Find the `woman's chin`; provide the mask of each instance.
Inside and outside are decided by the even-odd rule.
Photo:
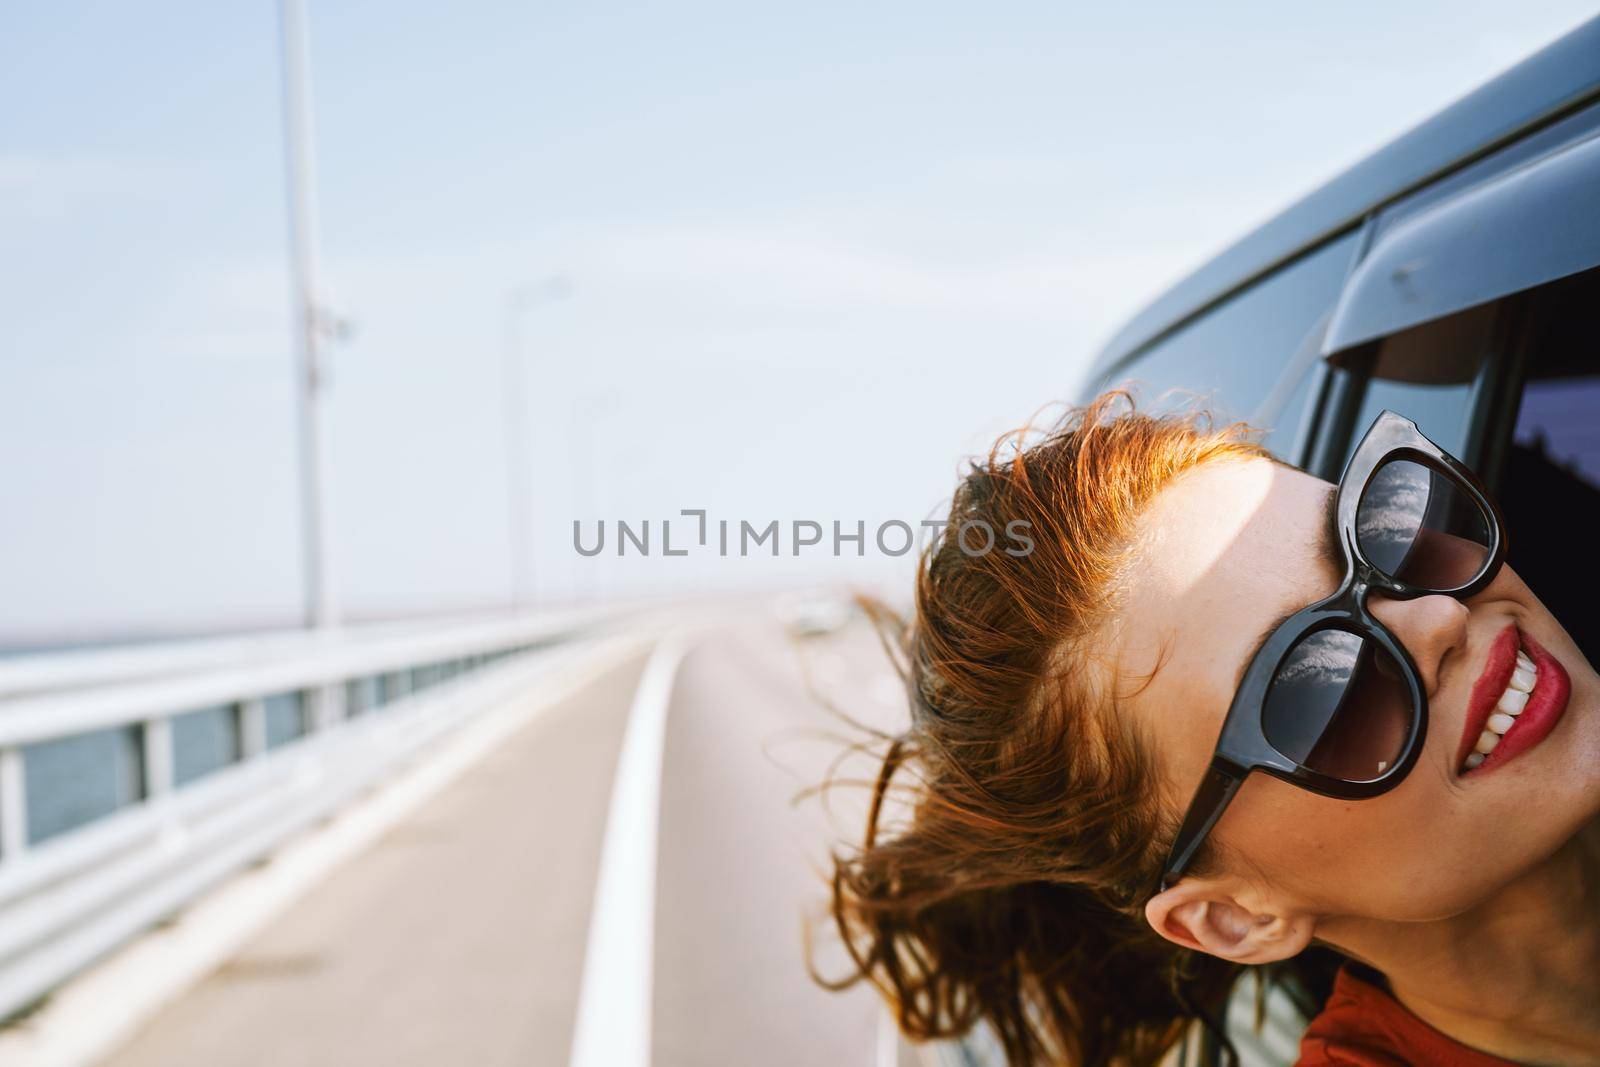
[[[1520,796],[1509,818],[1519,835],[1541,836],[1545,828],[1556,842],[1564,841],[1600,819],[1600,685],[1588,671],[1590,684],[1579,687],[1576,678],[1566,715],[1544,742],[1506,765],[1502,772]]]

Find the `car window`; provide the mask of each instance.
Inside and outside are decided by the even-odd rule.
[[[1337,358],[1339,373],[1353,378],[1359,396],[1343,450],[1346,458],[1376,414],[1387,407],[1411,419],[1436,443],[1481,470],[1494,493],[1504,517],[1510,564],[1594,662],[1600,651],[1600,622],[1587,604],[1588,574],[1573,574],[1574,563],[1588,558],[1589,533],[1600,524],[1600,329],[1591,309],[1600,305],[1600,271],[1590,271],[1505,300],[1493,302],[1395,335]],[[1520,380],[1511,377],[1520,359]]]
[[[1306,417],[1325,315],[1336,300],[1354,252],[1355,234],[1336,239],[1279,271],[1174,333],[1137,358],[1114,369],[1097,383],[1100,388],[1133,382],[1146,406],[1171,407],[1198,393],[1221,419],[1255,420],[1269,397],[1274,399],[1265,443],[1283,456],[1288,454]]]
[[[1529,381],[1523,392],[1512,447],[1542,455],[1548,462],[1564,471],[1575,481],[1592,488],[1600,487],[1600,376],[1599,366],[1593,375]]]
[[[1367,380],[1353,423],[1346,453],[1353,450],[1365,430],[1382,410],[1393,410],[1415,422],[1420,430],[1443,449],[1463,458],[1469,458],[1468,435],[1472,402],[1496,336],[1494,326],[1500,307],[1491,303],[1398,333],[1345,359],[1345,365]]]
[[[1595,581],[1588,568],[1595,528],[1600,527],[1600,349],[1600,329],[1592,310],[1600,299],[1600,272],[1590,271],[1539,292],[1527,349],[1524,385],[1515,399],[1517,411],[1496,489],[1509,539],[1508,561],[1593,662],[1600,662],[1600,625],[1588,600]]]

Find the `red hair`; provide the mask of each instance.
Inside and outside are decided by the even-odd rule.
[[[1117,708],[1100,649],[1135,542],[1137,523],[1153,497],[1184,472],[1217,461],[1270,457],[1239,423],[1215,429],[1203,414],[1140,414],[1129,395],[1117,390],[1073,410],[1042,432],[1028,427],[1001,436],[984,459],[974,461],[954,492],[946,532],[980,521],[997,531],[1023,521],[1035,546],[1030,553],[968,553],[949,535],[923,552],[916,581],[914,618],[908,626],[874,601],[866,605],[904,664],[912,710],[911,728],[888,742],[861,847],[834,856],[831,912],[855,968],[835,988],[868,979],[889,998],[905,1034],[921,1039],[960,1035],[982,1020],[990,1025],[1013,1063],[1152,1064],[1179,1038],[1194,1007],[1219,1009],[1239,968],[1177,947],[1150,930],[1141,909],[1174,828],[1158,808],[1149,746]],[[891,778],[906,802],[904,824],[882,836],[877,826]]]

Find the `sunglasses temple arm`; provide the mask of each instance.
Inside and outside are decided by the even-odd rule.
[[[1213,763],[1208,769],[1192,801],[1178,834],[1161,880],[1160,890],[1164,891],[1183,876],[1199,849],[1226,809],[1242,783],[1244,775],[1228,767]]]

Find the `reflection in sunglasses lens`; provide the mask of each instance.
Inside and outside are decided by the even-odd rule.
[[[1413,720],[1410,695],[1401,667],[1386,651],[1356,634],[1328,628],[1307,635],[1292,648],[1281,663],[1269,687],[1263,711],[1263,730],[1268,741],[1282,754],[1319,773],[1351,782],[1370,781],[1381,777],[1401,755],[1408,739]]]
[[[1387,461],[1375,472],[1361,498],[1356,517],[1357,539],[1364,556],[1382,572],[1417,588],[1444,591],[1468,584],[1482,570],[1490,551],[1489,521],[1472,497],[1448,477],[1420,463],[1401,459]]]

